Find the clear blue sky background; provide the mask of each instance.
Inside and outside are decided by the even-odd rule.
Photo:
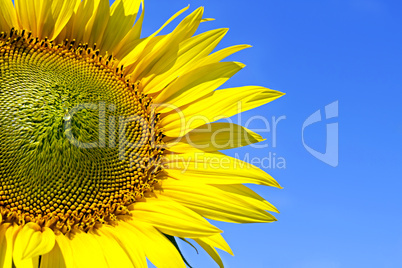
[[[218,48],[246,43],[254,46],[237,54],[229,59],[244,62],[248,66],[224,86],[261,85],[285,92],[286,96],[274,102],[243,114],[243,124],[254,115],[262,115],[272,122],[271,117],[287,116],[278,124],[276,148],[272,147],[272,133],[262,133],[269,147],[263,149],[245,148],[228,151],[230,155],[250,153],[261,158],[272,156],[281,157],[286,160],[286,168],[281,169],[274,167],[264,169],[281,183],[283,190],[260,187],[252,187],[281,211],[276,223],[243,225],[216,223],[224,232],[224,236],[232,247],[235,257],[225,253],[221,254],[226,267],[320,268],[393,267],[402,267],[402,217],[401,178],[402,122],[401,118],[402,54],[401,15],[402,5],[400,1],[358,0],[289,1],[183,0],[147,0],[144,35],[149,35],[174,13],[190,3],[192,11],[199,6],[205,6],[205,17],[216,17],[216,21],[202,24],[201,31],[228,26],[230,31]],[[303,146],[301,136],[303,123],[310,115],[334,101],[339,101],[339,117],[315,124],[305,130],[305,139],[309,147],[325,152],[326,123],[339,123],[339,165],[334,168],[313,157]],[[198,256],[190,246],[183,245],[183,251],[193,267],[217,267],[201,250]],[[264,126],[255,120],[251,126],[255,128]]]

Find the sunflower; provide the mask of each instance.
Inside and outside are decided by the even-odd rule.
[[[257,167],[222,154],[220,150],[239,147],[261,141],[261,136],[236,124],[216,121],[267,103],[284,94],[259,86],[218,89],[232,76],[244,67],[242,63],[221,61],[228,56],[250,46],[239,45],[212,52],[228,30],[218,29],[195,35],[198,25],[211,19],[203,19],[203,8],[199,8],[183,19],[170,34],[160,35],[161,30],[189,8],[184,8],[168,20],[159,30],[145,38],[140,38],[144,12],[144,2],[136,0],[117,0],[110,6],[107,0],[14,0],[0,0],[0,130],[0,267],[147,267],[146,258],[158,267],[186,267],[175,239],[198,244],[222,267],[222,262],[216,249],[232,253],[218,228],[209,223],[207,219],[237,223],[270,222],[276,219],[266,211],[278,212],[273,206],[243,184],[248,183],[280,187],[274,179]]]

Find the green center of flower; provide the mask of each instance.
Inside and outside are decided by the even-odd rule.
[[[57,46],[48,41],[39,41],[23,33],[13,33],[9,35],[3,33],[0,38],[0,210],[3,220],[20,224],[32,221],[65,233],[69,232],[74,227],[85,231],[102,223],[114,221],[120,215],[129,213],[127,207],[139,199],[157,183],[155,176],[160,170],[161,143],[162,135],[158,127],[158,120],[153,115],[150,108],[151,100],[138,91],[136,87],[124,80],[124,75],[107,59],[98,56],[97,52],[85,46],[75,46],[68,42]]]

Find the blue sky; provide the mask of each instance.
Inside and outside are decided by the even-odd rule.
[[[345,268],[366,267],[402,267],[402,206],[401,191],[402,109],[400,104],[402,79],[401,20],[402,3],[398,1],[361,0],[285,1],[230,1],[178,0],[172,1],[155,0],[146,2],[146,13],[143,34],[147,35],[153,32],[178,10],[190,4],[191,11],[200,6],[205,6],[205,17],[211,17],[217,20],[201,25],[201,31],[228,26],[229,32],[218,48],[247,43],[254,46],[229,58],[248,65],[224,86],[260,85],[288,93],[284,98],[242,114],[243,124],[250,118],[256,115],[264,116],[271,124],[273,118],[287,117],[278,123],[276,134],[276,148],[272,144],[273,132],[260,133],[267,139],[268,148],[244,148],[228,151],[230,155],[243,157],[248,153],[261,159],[271,156],[286,161],[286,168],[268,167],[264,169],[276,178],[285,189],[280,190],[263,187],[251,187],[281,210],[276,223],[243,225],[216,223],[224,232],[224,236],[232,247],[235,257],[225,253],[221,254],[226,267]],[[312,156],[302,144],[302,126],[306,119],[320,108],[323,120],[304,128],[305,144],[317,151],[325,152],[326,138],[326,124],[339,124],[339,163],[335,168]],[[201,250],[198,256],[190,246],[183,245],[182,249],[193,267],[216,267]],[[324,110],[325,106],[338,100],[339,117],[326,120]],[[249,125],[254,128],[264,127],[257,119]]]

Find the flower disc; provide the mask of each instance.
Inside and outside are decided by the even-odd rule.
[[[99,223],[114,221],[117,215],[128,213],[127,207],[149,190],[156,181],[155,176],[159,169],[158,165],[160,153],[158,146],[162,136],[157,127],[158,123],[148,111],[151,100],[139,92],[135,86],[126,82],[121,71],[112,67],[111,57],[107,59],[98,56],[98,52],[84,46],[72,47],[71,43],[55,46],[50,42],[33,39],[23,33],[13,33],[9,36],[3,35],[1,39],[0,54],[0,114],[2,121],[0,128],[1,141],[0,146],[0,203],[3,220],[18,222],[34,222],[67,233],[74,225],[85,231]]]

